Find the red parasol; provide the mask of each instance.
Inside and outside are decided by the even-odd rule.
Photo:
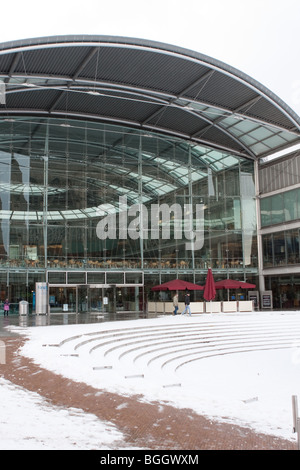
[[[228,290],[228,301],[229,299],[229,289],[237,289],[241,288],[246,289],[255,288],[256,286],[255,284],[251,284],[246,282],[236,280],[226,279],[225,280],[217,281],[215,284],[216,289],[221,289],[223,288]]]
[[[171,290],[175,291],[180,290],[182,291],[187,290],[203,290],[204,288],[202,286],[182,280],[176,279],[175,279],[159,285],[155,286],[150,290],[155,291],[160,291]]]
[[[245,282],[240,281],[236,280],[227,279],[223,280],[215,282],[215,285],[216,289],[223,289],[221,288],[228,289],[235,289],[242,288],[247,289],[254,288],[257,286],[254,284],[252,284]]]
[[[208,270],[205,287],[204,288],[204,292],[203,297],[204,295],[205,300],[210,301],[214,299],[216,294],[216,291],[215,284],[211,268],[208,269]]]

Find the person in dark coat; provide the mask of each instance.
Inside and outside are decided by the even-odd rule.
[[[191,316],[190,301],[190,295],[187,291],[185,298],[185,308],[181,315],[184,315],[186,312],[190,314],[188,315]]]

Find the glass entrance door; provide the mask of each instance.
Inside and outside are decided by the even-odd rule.
[[[76,284],[72,285],[68,284],[54,285],[49,284],[49,301],[51,313],[95,313],[99,312],[106,313],[137,312],[143,310],[143,302],[142,304],[143,291],[141,286],[127,285],[121,286],[102,284]]]
[[[88,298],[89,310],[91,313],[100,312],[105,312],[105,306],[103,302],[104,295],[104,291],[103,287],[97,287],[89,286],[88,291]]]
[[[115,313],[132,311],[138,311],[142,310],[142,303],[141,299],[142,295],[142,289],[136,286],[107,286],[103,285],[102,287],[90,285],[88,289],[89,307],[89,312]]]
[[[49,298],[50,312],[53,313],[69,312],[76,313],[76,286],[49,286]]]
[[[111,287],[106,285],[101,286],[97,285],[89,285],[88,290],[88,297],[89,311],[92,312],[115,313],[117,311],[116,296],[116,287],[114,286]]]
[[[49,297],[50,313],[84,313],[89,311],[89,305],[88,286],[84,285],[63,285],[59,286],[59,285],[54,286],[49,284]]]
[[[78,285],[77,287],[76,285],[77,295],[77,306],[76,313],[85,313],[89,312],[89,297],[88,286],[84,285]]]

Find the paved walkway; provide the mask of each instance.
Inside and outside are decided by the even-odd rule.
[[[18,355],[18,350],[25,340],[20,336],[12,335],[5,337],[2,332],[1,340],[5,342],[6,348],[6,365],[0,365],[0,375],[11,382],[28,390],[36,392],[53,404],[64,407],[76,407],[93,414],[104,420],[114,423],[124,435],[124,441],[115,444],[115,448],[129,449],[166,450],[296,450],[296,443],[268,435],[258,434],[249,429],[237,426],[215,422],[198,415],[190,409],[177,409],[171,406],[158,403],[144,403],[137,397],[128,397],[106,392],[101,393],[93,388],[82,383],[75,382],[41,368],[30,360]]]

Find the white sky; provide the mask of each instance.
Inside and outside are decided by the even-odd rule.
[[[0,43],[12,40],[46,36],[72,34],[94,34],[133,37],[158,41],[194,50],[220,60],[248,74],[274,92],[296,112],[300,115],[300,43],[299,39],[300,5],[299,0],[233,0],[71,0],[52,0],[45,2],[38,0],[15,0],[1,5]]]

